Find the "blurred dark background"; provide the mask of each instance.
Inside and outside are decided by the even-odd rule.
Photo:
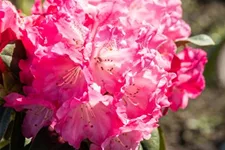
[[[209,47],[203,47],[207,52],[209,61],[205,70],[205,75],[207,83],[206,89],[199,98],[195,100],[191,100],[188,106],[185,110],[181,110],[176,113],[169,112],[168,115],[161,119],[161,125],[164,131],[167,146],[167,150],[225,150],[225,79],[225,0],[182,0],[183,4],[184,20],[189,23],[192,29],[192,34],[195,35],[203,33],[211,36],[217,45]],[[16,5],[26,13],[29,13],[33,0],[12,0]]]

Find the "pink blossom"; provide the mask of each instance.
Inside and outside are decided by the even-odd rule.
[[[165,0],[166,5],[166,11],[161,20],[162,28],[162,33],[166,35],[168,37],[174,41],[181,39],[185,39],[189,37],[191,33],[191,31],[190,27],[182,18],[182,14],[181,1],[179,0]]]
[[[89,89],[89,92],[80,100],[75,98],[67,101],[58,110],[56,115],[58,120],[56,126],[56,131],[60,133],[64,139],[76,148],[79,148],[81,141],[87,138],[92,142],[100,146],[106,138],[111,135],[116,134],[118,127],[122,124],[115,112],[113,108],[112,101],[112,96],[104,96],[99,93],[101,91],[96,91],[93,89]]]
[[[25,23],[25,28],[24,26],[21,30],[22,34],[21,39],[23,42],[25,49],[26,47],[26,51],[28,58],[28,59],[32,60],[35,57],[41,57],[50,51],[49,48],[50,50],[52,46],[60,41],[62,37],[61,36],[58,31],[54,22],[53,18],[48,15],[46,16],[40,15],[39,15],[34,16],[24,17]]]
[[[0,53],[2,50],[8,43],[13,42],[13,41],[18,39],[20,34],[19,30],[20,24],[21,19],[16,9],[11,3],[12,2],[6,1],[0,1]],[[6,71],[6,68],[1,58],[0,61],[0,71],[2,72]]]
[[[78,98],[82,97],[85,91],[87,91],[87,80],[83,74],[83,69],[85,73],[85,69],[79,64],[74,63],[68,56],[62,56],[55,54],[53,57],[45,56],[40,59],[35,58],[31,61],[21,61],[20,66],[22,70],[20,73],[20,77],[25,84],[27,85],[22,88],[26,96],[22,96],[17,94],[9,94],[5,99],[6,103],[5,106],[15,108],[18,112],[24,109],[28,109],[27,114],[24,122],[22,127],[30,128],[23,131],[26,137],[34,137],[41,127],[48,125],[50,125],[52,120],[54,120],[54,115],[59,107],[66,101],[72,98]],[[29,119],[36,118],[45,116],[47,115],[49,119],[44,122],[39,122],[37,126],[31,126],[32,120]],[[37,116],[35,112],[38,111],[38,115]]]
[[[133,130],[135,131],[125,132],[124,132],[118,135],[110,137],[107,139],[105,141],[102,145],[102,149],[105,150],[116,150],[114,149],[123,150],[138,150],[139,144],[140,146],[140,142],[142,139],[141,131],[140,133],[138,130]],[[94,150],[100,150],[100,148],[98,149],[94,147],[94,145],[89,149]]]
[[[16,93],[11,93],[3,99],[7,100],[6,101],[5,106],[14,108],[15,110],[20,111],[26,109],[27,109],[26,114],[26,115],[23,122],[22,129],[23,135],[29,138],[30,137],[34,137],[43,126],[46,126],[51,124],[54,107],[52,104],[45,100],[39,95],[27,97],[21,95]]]
[[[84,75],[83,74],[83,66],[80,64],[75,63],[67,56],[62,56],[57,55],[50,57],[46,56],[41,58],[42,59],[33,60],[32,65],[30,69],[34,78],[32,84],[32,88],[33,88],[40,94],[50,101],[55,101],[57,97],[58,104],[59,103],[60,104],[68,99],[72,97],[78,97],[76,98],[82,97],[83,93],[87,90],[87,83]],[[44,68],[42,67],[45,66]]]
[[[32,14],[38,14],[43,13],[42,8],[42,1],[40,0],[35,0],[34,4],[31,10],[32,10]]]
[[[158,61],[158,65],[163,68],[168,69],[172,66],[170,65],[176,51],[176,46],[174,42],[166,36],[164,34],[158,33],[159,32],[155,29],[149,28],[142,28],[142,29],[140,32],[139,37],[137,41],[142,47],[146,48],[144,52],[143,52],[146,56],[146,50],[149,51],[148,49],[153,49],[157,50],[160,54],[156,54],[159,56],[157,60],[156,58],[155,61]]]
[[[186,39],[190,34],[190,28],[182,19],[181,0],[175,0],[124,0],[118,1],[96,0],[46,0],[42,5],[40,0],[36,0],[33,10],[33,14],[22,18],[23,23],[19,26],[14,22],[20,32],[19,37],[22,41],[26,50],[27,59],[20,61],[20,80],[23,84],[23,95],[12,93],[5,97],[5,106],[14,108],[18,111],[27,110],[23,126],[23,132],[26,137],[34,137],[43,126],[52,126],[62,138],[75,148],[79,148],[82,141],[88,139],[91,143],[91,149],[103,149],[107,150],[122,149],[138,149],[139,143],[144,139],[149,139],[153,129],[158,127],[159,120],[163,115],[163,110],[169,107],[173,110],[186,107],[189,98],[196,98],[202,91],[204,87],[204,79],[202,75],[206,61],[206,55],[203,51],[190,48],[186,48],[176,55],[177,48],[174,42],[180,39]],[[4,13],[0,9],[0,21],[5,23]],[[4,34],[5,30],[0,32]]]
[[[165,17],[163,23],[165,26],[163,33],[164,34],[170,38],[171,39],[175,41],[188,38],[190,36],[191,32],[190,26],[184,21],[182,19],[171,16],[169,16],[169,15]]]
[[[137,51],[132,45],[128,45],[127,41],[126,41],[122,31],[117,28],[113,28],[109,26],[103,26],[97,34],[95,40],[89,45],[91,45],[90,64],[90,69],[92,73],[93,77],[93,78],[97,84],[99,84],[102,88],[102,92],[105,93],[107,92],[112,94],[113,93],[120,92],[120,88],[124,85],[124,77],[127,72],[131,69],[132,65],[132,60],[134,60],[135,54]]]
[[[56,54],[50,57],[49,56],[45,56],[40,59],[33,59],[32,62],[26,61],[29,65],[27,67],[25,61],[21,61],[20,66],[23,70],[20,74],[20,78],[28,85],[24,87],[24,91],[26,95],[35,94],[42,95],[46,99],[47,99],[53,103],[57,106],[62,104],[65,101],[71,98],[71,97],[75,97],[80,98],[87,89],[87,83],[88,79],[84,75],[88,70],[80,64],[74,63],[67,55],[61,56]]]
[[[171,87],[171,92],[169,92],[169,99],[171,103],[171,104],[170,108],[175,111],[179,108],[183,108],[183,109],[187,106],[188,102],[188,99],[191,98],[193,99],[200,95],[205,86],[205,81],[203,75],[204,67],[207,61],[206,52],[200,49],[196,49],[188,47],[186,47],[186,48],[175,56],[172,62],[172,64],[171,71],[176,73],[177,75],[176,79],[174,79],[172,89]]]
[[[163,69],[158,66],[155,55],[159,52],[153,50],[148,53],[152,52],[152,56],[147,56],[143,55],[142,61],[134,68],[132,70],[126,77],[126,83],[124,87],[123,86],[124,94],[118,104],[118,112],[120,115],[122,121],[123,119],[126,123],[128,119],[130,121],[142,116],[146,116],[149,114],[151,114],[158,109],[160,110],[162,107],[166,107],[170,105],[169,104],[168,100],[164,99],[165,95],[165,89],[167,89],[171,84],[171,82],[175,75],[172,73],[170,74]],[[163,103],[161,101],[162,99]],[[156,52],[155,54],[153,53]]]
[[[20,22],[20,18],[18,13],[16,9],[11,3],[12,2],[6,1],[0,1],[0,44],[0,51],[10,42],[14,40],[18,39],[19,33]]]
[[[87,28],[82,25],[82,20],[79,15],[73,17],[64,10],[59,10],[55,3],[51,3],[46,6],[48,6],[44,12],[38,15],[34,15],[30,16],[24,18],[25,22],[25,27],[21,29],[23,34],[21,38],[27,51],[27,55],[31,55],[29,58],[35,54],[35,57],[41,57],[45,55],[50,55],[52,52],[60,55],[64,55],[66,54],[70,56],[74,61],[79,62],[83,60],[83,50],[85,38],[86,38]],[[55,7],[56,10],[51,10]]]

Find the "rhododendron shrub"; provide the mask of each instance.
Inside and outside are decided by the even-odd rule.
[[[43,127],[50,127],[55,132],[59,138],[78,150],[83,142],[87,142],[90,149],[120,150],[131,149],[139,149],[141,141],[150,139],[152,133],[159,125],[159,120],[169,108],[174,111],[186,108],[189,99],[193,99],[200,95],[205,86],[203,73],[207,58],[206,54],[203,50],[192,48],[187,45],[191,31],[189,26],[182,18],[181,0],[138,0],[131,1],[123,0],[119,1],[89,0],[47,0],[42,4],[41,0],[36,0],[31,15],[25,16],[17,12],[13,5],[8,1],[0,1],[0,12],[1,50],[8,51],[4,47],[18,40],[22,42],[26,53],[26,58],[20,59],[17,66],[20,71],[17,79],[23,87],[19,90],[10,90],[4,96],[4,107],[9,107],[25,114],[21,129],[25,137],[34,139]],[[176,43],[182,43],[183,50],[179,52],[177,50],[180,45]],[[10,71],[10,66],[7,62],[5,67]],[[9,60],[13,61],[13,57],[9,54]],[[6,62],[5,56],[1,61]]]

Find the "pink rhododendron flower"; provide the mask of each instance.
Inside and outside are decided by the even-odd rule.
[[[87,83],[83,74],[82,69],[80,65],[75,63],[67,56],[62,56],[55,54],[55,56],[49,57],[47,55],[39,59],[35,58],[29,66],[23,65],[26,62],[22,61],[20,66],[22,70],[20,75],[22,80],[26,83],[32,82],[26,85],[23,89],[27,97],[19,98],[13,94],[11,94],[6,97],[6,102],[7,100],[6,106],[13,107],[18,110],[26,109],[31,110],[29,109],[32,105],[32,110],[41,109],[50,109],[51,112],[56,112],[59,107],[66,101],[74,97],[78,98],[82,97],[85,91],[87,91]],[[39,131],[37,130],[29,132],[29,131],[33,129],[26,130],[25,136],[32,137]],[[34,129],[39,129],[44,126],[50,125],[53,119],[52,114],[48,121],[48,124],[44,123],[39,123],[39,128]],[[27,110],[27,114],[25,118],[33,118],[29,115],[33,116],[31,112]],[[29,121],[25,121],[23,126],[31,126]],[[43,115],[41,110],[39,116]],[[16,99],[12,102],[11,99]],[[46,68],[42,66],[47,65]],[[38,105],[36,109],[35,105]],[[39,108],[40,106],[44,108]],[[42,74],[39,73],[42,72]]]
[[[131,150],[137,150],[139,146],[140,142],[142,139],[142,137],[141,132],[137,131],[133,130],[135,131],[125,132],[120,134],[116,136],[110,137],[107,139],[105,141],[102,145],[102,149],[106,150],[119,149],[126,150],[124,149]],[[91,149],[96,150],[98,149],[91,146],[90,150]]]
[[[125,40],[124,36],[120,30],[116,28],[113,28],[106,26],[106,29],[103,28],[101,31],[96,34],[96,38],[93,44],[95,44],[91,47],[92,53],[90,57],[91,61],[90,68],[92,72],[93,78],[97,84],[101,85],[103,94],[104,93],[106,92],[111,93],[120,92],[121,87],[124,85],[124,77],[127,72],[131,69],[132,65],[132,61],[135,57],[135,53],[137,53],[137,50],[132,45],[128,45]]]
[[[83,70],[82,71],[83,67],[81,64],[74,63],[68,56],[62,56],[56,55],[51,57],[45,56],[40,59],[36,60],[33,60],[32,65],[30,69],[31,72],[34,77],[32,84],[32,88],[36,89],[35,90],[35,93],[37,93],[41,95],[50,101],[57,101],[56,103],[60,105],[65,101],[73,97],[77,97],[78,98],[82,97],[84,92],[87,91],[87,82],[85,78]],[[27,94],[32,93],[29,91],[30,92],[25,94]],[[46,65],[44,68],[42,66]]]
[[[206,52],[200,49],[196,49],[187,47],[182,51],[175,56],[172,62],[171,71],[176,73],[177,75],[176,80],[175,78],[173,82],[174,82],[169,95],[169,99],[171,102],[171,109],[175,111],[176,110],[180,108],[184,108],[186,107],[188,103],[188,99],[190,98],[194,99],[195,98],[201,93],[205,86],[205,83],[203,75],[204,67],[207,61]]]
[[[171,73],[171,74],[166,71],[162,68],[160,68],[157,64],[158,62],[154,60],[158,58],[154,56],[159,52],[153,50],[149,53],[153,52],[152,56],[142,56],[143,60],[139,63],[137,65],[126,77],[126,84],[123,88],[124,92],[124,94],[118,104],[118,114],[120,114],[122,121],[123,119],[126,123],[126,120],[131,121],[135,120],[137,118],[142,116],[143,115],[148,116],[146,115],[151,114],[158,109],[161,109],[161,107],[165,107],[169,106],[169,104],[168,100],[164,99],[165,93],[167,88],[171,86],[172,80],[175,76],[175,74]]]
[[[76,148],[79,148],[81,141],[88,138],[92,142],[100,146],[106,138],[111,135],[116,134],[118,127],[122,124],[113,108],[112,102],[113,98],[110,96],[104,96],[99,93],[101,91],[96,91],[93,89],[89,89],[88,95],[84,95],[83,99],[77,100],[79,99],[73,99],[69,100],[63,104],[56,114],[59,121],[56,125],[56,131],[58,131],[63,138]],[[73,128],[72,130],[71,132],[71,128]]]
[[[90,149],[94,150],[101,149],[110,150],[121,149],[119,150],[137,149],[142,139],[149,139],[153,130],[158,127],[159,120],[163,115],[163,110],[169,108],[173,110],[186,107],[189,98],[196,98],[202,91],[204,87],[204,79],[202,75],[206,61],[206,53],[201,50],[186,47],[183,51],[176,54],[177,47],[175,41],[187,38],[190,34],[190,27],[182,19],[181,0],[175,0],[125,0],[117,1],[95,0],[47,0],[42,4],[40,0],[36,0],[32,10],[32,15],[23,17],[21,22],[16,19],[11,24],[16,28],[5,27],[5,23],[9,20],[7,15],[18,16],[14,7],[9,2],[0,2],[0,26],[2,35],[11,30],[23,43],[26,50],[27,58],[19,62],[20,72],[20,80],[23,85],[23,94],[11,93],[5,97],[5,106],[13,108],[18,111],[27,110],[23,125],[23,132],[25,137],[34,137],[43,126],[50,126],[58,133],[60,137],[74,147],[79,148],[82,141],[88,139],[91,143]],[[6,10],[10,12],[6,14]]]
[[[52,104],[47,101],[44,100],[40,95],[36,96],[25,97],[22,95],[16,93],[12,93],[5,97],[6,102],[5,106],[14,108],[18,111],[24,110],[25,109],[27,110],[26,115],[24,119],[22,127],[23,129],[22,131],[24,135],[25,136],[29,138],[30,137],[34,137],[43,126],[46,126],[51,124],[52,118],[54,107]]]
[[[19,35],[19,30],[20,24],[19,26],[20,19],[19,15],[16,9],[11,3],[12,2],[6,1],[0,1],[0,51],[10,42],[17,39]]]

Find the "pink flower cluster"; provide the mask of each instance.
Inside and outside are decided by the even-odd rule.
[[[11,93],[5,97],[5,106],[14,108],[18,111],[27,110],[23,125],[23,134],[27,137],[34,137],[43,126],[52,126],[61,137],[71,145],[78,149],[83,140],[88,139],[92,142],[91,146],[92,150],[98,149],[113,150],[137,149],[141,140],[150,138],[151,131],[158,126],[158,122],[164,111],[170,108],[175,111],[186,107],[189,98],[196,98],[202,91],[205,85],[203,74],[204,66],[207,61],[206,54],[203,50],[185,47],[183,51],[176,54],[177,48],[175,41],[188,38],[190,34],[190,28],[182,19],[181,0],[46,0],[42,6],[41,0],[36,0],[30,16],[23,16],[19,14],[9,1],[0,1],[0,46],[1,50],[8,42],[18,39],[22,41],[26,50],[27,60],[20,60],[20,81],[24,84],[23,89],[24,94]]]

